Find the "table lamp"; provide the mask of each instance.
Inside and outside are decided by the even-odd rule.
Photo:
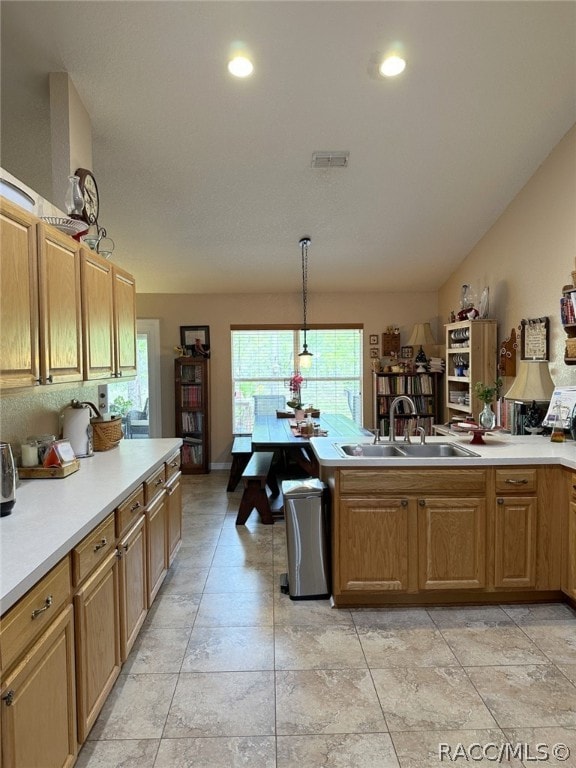
[[[426,368],[425,367],[428,360],[422,345],[435,344],[435,340],[430,327],[430,323],[418,323],[414,325],[411,337],[408,342],[408,346],[414,347],[419,346],[419,350],[415,358],[415,362],[417,365],[416,372],[420,373],[425,372]]]
[[[550,401],[554,390],[554,383],[550,375],[548,361],[527,361],[520,362],[517,376],[513,384],[503,397],[506,399],[531,402],[527,410],[525,428],[531,432],[540,431],[540,424],[542,420],[541,410],[536,405],[536,401]]]

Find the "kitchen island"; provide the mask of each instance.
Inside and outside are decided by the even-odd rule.
[[[320,465],[322,479],[330,485],[332,497],[333,602],[335,606],[445,604],[576,599],[576,443],[555,444],[542,437],[520,437],[497,434],[486,436],[486,445],[470,445],[470,436],[426,438],[430,445],[449,442],[473,451],[476,455],[461,457],[376,457],[346,455],[338,442],[329,438],[312,438],[311,444]]]

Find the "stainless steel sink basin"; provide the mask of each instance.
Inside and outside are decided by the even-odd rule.
[[[340,445],[336,444],[335,447],[345,456],[356,458],[378,458],[398,456],[405,456],[397,445],[385,444],[358,444]]]
[[[402,443],[396,444],[390,443],[382,444],[349,444],[343,445],[335,444],[335,446],[343,456],[357,459],[390,458],[412,458],[478,457],[478,454],[460,445],[452,443],[436,443],[414,444]]]
[[[480,455],[457,444],[449,443],[427,443],[425,444],[401,444],[401,450],[405,456],[414,457],[476,457]]]

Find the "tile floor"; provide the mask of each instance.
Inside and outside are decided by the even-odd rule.
[[[235,528],[235,518],[241,492],[226,493],[226,472],[185,478],[183,546],[148,616],[138,641],[78,758],[78,768],[386,768],[426,768],[430,766],[498,763],[513,766],[576,766],[576,612],[562,604],[427,609],[333,610],[327,601],[295,602],[279,592],[279,575],[286,570],[285,525],[261,526],[254,511],[245,527]],[[570,753],[541,760],[555,744],[564,744]]]

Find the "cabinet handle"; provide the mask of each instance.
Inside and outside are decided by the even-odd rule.
[[[45,599],[45,603],[43,607],[39,609],[34,609],[31,615],[31,617],[33,620],[51,607],[53,600],[52,595],[50,595]]]
[[[116,553],[116,557],[120,560],[128,550],[128,544],[122,546],[118,545]]]
[[[406,499],[402,499],[401,502],[401,506],[406,507],[408,504],[408,500]]]
[[[497,500],[497,502],[499,505],[503,505],[504,503],[504,499],[499,497]]]
[[[424,507],[426,504],[426,500],[424,499],[419,499],[418,502],[419,506]]]
[[[95,545],[93,551],[96,552],[98,551],[107,545],[107,540],[106,538],[102,538],[100,542]]]
[[[527,484],[528,482],[529,481],[525,478],[521,479],[517,479],[507,478],[505,481],[506,484],[519,485]]]
[[[14,695],[14,691],[15,690],[11,689],[7,691],[7,692],[2,698],[2,699],[6,704],[6,706],[11,706],[13,703]]]
[[[45,383],[49,384],[53,383],[53,375],[51,374],[47,376],[46,379]]]
[[[155,481],[155,486],[159,486],[160,485],[164,482],[162,478],[158,478],[156,482]]]
[[[140,502],[138,501],[130,508],[130,512],[134,512],[140,508],[141,506]]]
[[[175,460],[169,464],[173,468],[175,468],[179,466],[179,462],[176,460]],[[573,487],[576,489],[576,486]]]

